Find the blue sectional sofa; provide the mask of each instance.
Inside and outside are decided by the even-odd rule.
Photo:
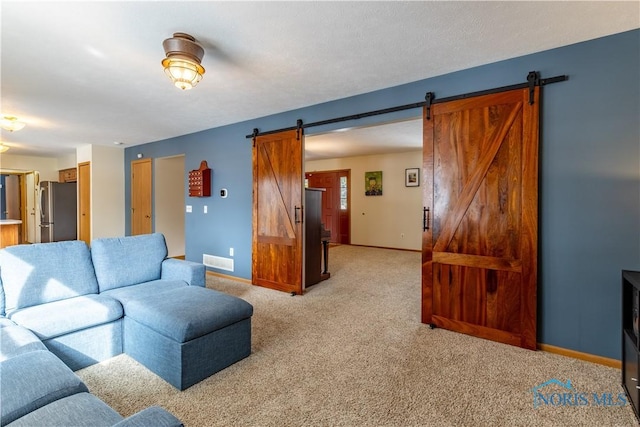
[[[46,348],[32,332],[5,318],[0,318],[0,392],[1,396],[0,417],[0,426],[15,427],[56,426],[94,427],[103,426],[131,427],[150,426],[178,427],[183,425],[177,418],[159,406],[147,408],[129,417],[125,418],[89,392],[86,386],[76,374],[58,358]]]
[[[89,412],[103,415],[107,426],[123,421],[120,416],[90,394],[72,371],[82,368],[125,352],[181,391],[249,355],[251,351],[251,318],[254,308],[244,300],[205,288],[205,270],[202,264],[167,258],[167,249],[163,234],[154,233],[148,235],[98,239],[91,242],[91,250],[83,241],[75,241],[13,246],[0,250],[0,324],[3,328],[0,357],[2,406],[2,426],[36,424],[37,417],[68,413],[81,414],[85,412],[68,408],[92,408]],[[68,370],[62,382],[51,385],[53,391],[46,400],[36,395],[46,382],[46,366],[57,366],[60,372]],[[142,421],[148,416],[171,420],[159,407],[135,418]],[[22,410],[11,410],[5,403],[15,395],[26,396],[16,406]],[[24,376],[22,372],[39,363],[44,366],[37,376]],[[70,417],[65,424],[94,425],[90,422],[84,423]]]

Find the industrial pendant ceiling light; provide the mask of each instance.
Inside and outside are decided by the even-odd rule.
[[[18,119],[18,118],[14,116],[10,116],[4,115],[0,121],[0,127],[11,132],[18,131],[24,128],[26,124]]]
[[[190,89],[199,83],[206,70],[200,65],[204,54],[202,46],[196,42],[195,38],[188,34],[182,33],[174,33],[172,38],[164,40],[163,47],[165,51],[166,57],[162,62],[166,74],[179,89],[186,90]]]

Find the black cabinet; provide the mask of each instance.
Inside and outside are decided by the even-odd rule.
[[[305,286],[311,286],[323,280],[326,280],[330,276],[327,270],[327,251],[323,251],[323,232],[324,228],[322,224],[322,195],[323,189],[305,188],[305,195],[304,219],[305,225]],[[324,260],[324,266],[322,266]]]
[[[640,390],[639,374],[640,346],[640,320],[639,316],[640,306],[640,272],[632,271],[622,271],[622,278],[622,383],[636,416],[639,416]]]

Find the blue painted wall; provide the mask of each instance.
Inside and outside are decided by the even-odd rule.
[[[235,276],[251,278],[251,232],[252,186],[251,143],[244,137],[254,129],[269,130],[292,126],[301,118],[305,123],[422,101],[427,90],[434,92],[438,98],[524,82],[529,71],[538,70],[543,78],[566,74],[570,80],[543,88],[541,124],[540,211],[539,342],[606,357],[620,359],[620,270],[640,268],[640,29],[611,36],[326,103],[127,149],[125,154],[127,215],[126,224],[130,224],[129,211],[130,163],[140,151],[147,157],[160,157],[184,153],[187,169],[196,169],[204,158],[213,169],[213,189],[228,188],[230,197],[187,198],[184,203],[193,205],[193,213],[186,215],[186,258],[200,262],[204,253],[228,257],[228,247],[235,248]],[[402,112],[319,128],[310,128],[307,133],[416,116],[416,110]],[[202,204],[209,205],[209,214],[202,214]]]

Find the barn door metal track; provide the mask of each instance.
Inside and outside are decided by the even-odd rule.
[[[430,120],[430,110],[432,105],[456,100],[497,93],[518,89],[529,88],[530,94],[528,103],[533,104],[534,96],[534,90],[536,86],[543,86],[568,80],[568,76],[562,75],[544,79],[540,78],[539,72],[533,71],[528,73],[527,78],[527,82],[523,83],[474,92],[438,99],[433,92],[427,92],[425,96],[425,101],[393,107],[325,120],[304,124],[298,118],[296,126],[268,131],[260,132],[258,128],[254,128],[252,134],[246,136],[247,139],[286,131],[297,130],[318,126],[353,120],[411,109],[426,107],[426,119]]]

